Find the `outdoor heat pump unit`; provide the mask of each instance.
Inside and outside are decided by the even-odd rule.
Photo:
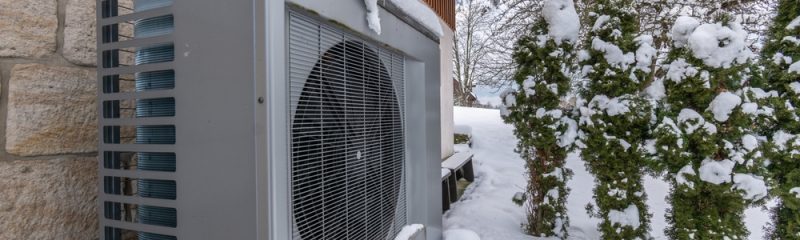
[[[380,1],[381,35],[368,29],[364,0],[319,1],[313,0],[97,0],[99,161],[98,208],[101,240],[126,240],[267,239],[272,240],[355,239],[393,239],[406,224],[423,224],[426,230],[418,239],[440,240],[441,236],[439,112],[439,38],[390,1]]]

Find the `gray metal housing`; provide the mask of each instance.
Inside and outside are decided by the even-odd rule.
[[[124,16],[106,18],[98,11],[98,51],[169,42],[174,43],[175,59],[171,62],[136,66],[98,67],[100,144],[98,214],[100,221],[100,238],[104,239],[105,226],[175,236],[179,239],[265,239],[280,240],[292,238],[288,148],[288,99],[286,47],[287,13],[289,8],[305,9],[354,33],[383,44],[406,55],[406,117],[408,222],[425,224],[427,240],[439,240],[442,233],[439,176],[440,172],[439,49],[438,40],[384,9],[379,9],[384,33],[377,35],[367,28],[365,17],[365,8],[362,0],[323,1],[315,0],[239,0],[235,1],[189,0],[176,0],[169,6]],[[154,92],[106,93],[102,90],[104,76],[153,70],[174,69],[176,78],[174,89]],[[106,43],[102,41],[102,26],[131,20],[170,14],[174,16],[175,31],[171,34],[152,38]],[[175,172],[150,172],[104,168],[103,153],[108,151],[133,151],[175,152],[177,160]],[[171,228],[107,219],[102,208],[105,202],[113,202],[171,207],[177,209],[177,227]],[[177,199],[168,200],[108,194],[103,191],[105,176],[174,180],[177,185]],[[148,119],[126,118],[104,118],[103,101],[132,100],[154,97],[175,97],[176,116]],[[103,129],[107,126],[135,126],[173,124],[176,130],[176,144],[105,144]],[[98,63],[103,62],[103,54],[98,54]],[[98,9],[107,0],[98,0]]]

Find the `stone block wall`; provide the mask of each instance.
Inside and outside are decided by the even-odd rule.
[[[0,0],[0,147],[0,204],[0,239],[98,239],[96,202],[97,188],[97,148],[98,138],[97,129],[95,23],[95,0]]]

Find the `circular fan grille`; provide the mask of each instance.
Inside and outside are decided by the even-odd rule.
[[[385,239],[396,231],[393,227],[401,187],[404,151],[401,111],[389,72],[376,52],[361,41],[345,41],[331,47],[320,56],[303,85],[292,121],[292,204],[297,233],[301,239]]]

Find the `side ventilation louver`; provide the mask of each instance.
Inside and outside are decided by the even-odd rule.
[[[101,172],[104,188],[100,196],[105,218],[100,221],[104,231],[103,239],[110,240],[131,239],[131,235],[135,233],[139,240],[175,240],[178,226],[177,217],[178,210],[173,202],[177,197],[177,185],[174,176],[177,167],[174,146],[176,142],[176,101],[174,97],[175,75],[173,64],[175,54],[173,41],[174,21],[171,9],[172,0],[134,0],[132,7],[117,0],[102,0],[98,10],[101,16],[98,20],[101,30],[99,49],[102,53],[100,60],[102,68],[98,71],[102,92],[99,98],[102,106],[100,123],[103,130],[102,144],[99,149],[102,153],[103,168]]]
[[[404,114],[404,56],[400,53],[379,46],[295,11],[289,11],[288,47],[291,123],[290,127],[292,207],[294,240],[338,239],[392,239],[406,223],[405,161]]]

